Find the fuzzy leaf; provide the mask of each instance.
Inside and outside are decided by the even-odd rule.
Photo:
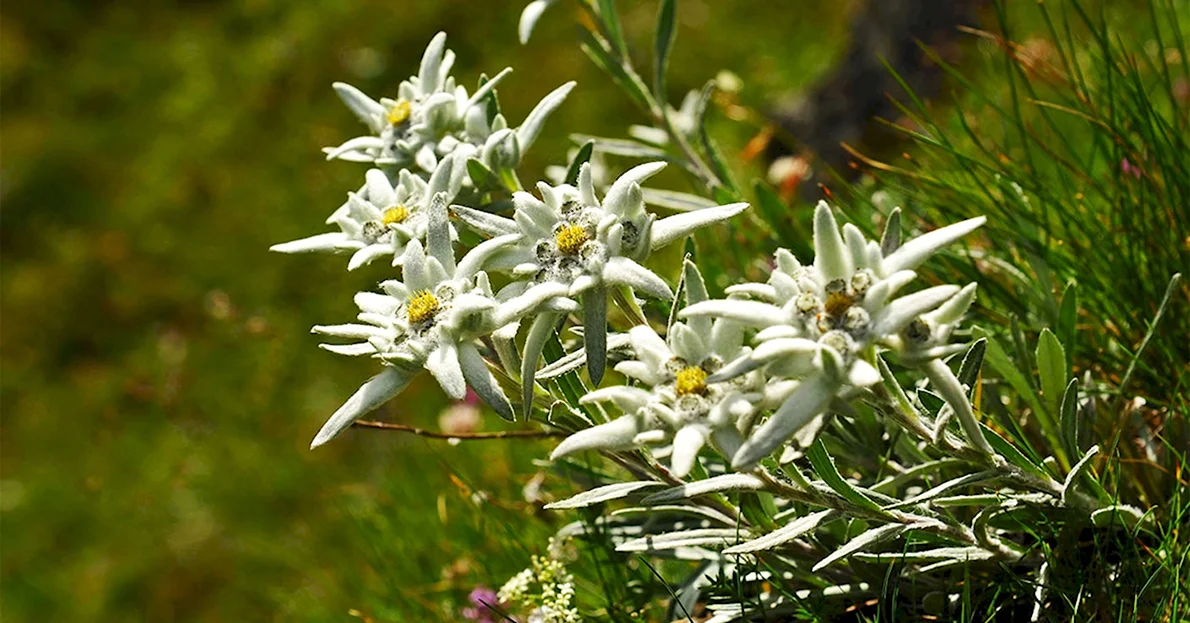
[[[592,156],[595,144],[594,139],[584,142],[568,166],[564,181],[567,184],[578,187],[580,171],[583,164],[589,162]]]
[[[661,551],[682,547],[713,546],[721,546],[736,543],[742,538],[748,538],[750,534],[737,528],[702,528],[668,533],[657,535],[649,535],[628,541],[618,546],[615,551],[626,552]]]
[[[599,487],[547,505],[543,508],[550,510],[582,508],[609,501],[623,498],[635,492],[648,488],[661,486],[665,483],[651,481],[639,481],[626,483],[617,483]]]
[[[674,487],[651,495],[642,500],[642,504],[653,505],[673,502],[706,494],[737,490],[762,490],[765,484],[758,477],[747,474],[735,473],[730,473]]]
[[[662,0],[659,7],[655,40],[654,45],[654,92],[657,100],[663,103],[667,101],[665,90],[665,80],[669,54],[675,40],[676,0]]]
[[[1041,389],[1043,398],[1050,413],[1057,413],[1059,408],[1061,399],[1068,380],[1068,371],[1064,348],[1055,335],[1048,328],[1041,331],[1036,351],[1036,358]]]
[[[889,524],[868,530],[852,539],[847,543],[814,565],[811,571],[816,572],[843,558],[867,548],[878,544],[883,541],[901,534],[909,528],[905,525],[899,524]]]
[[[879,513],[883,512],[878,504],[860,492],[841,476],[821,439],[817,439],[806,451],[806,455],[818,475],[828,486],[845,499],[857,505]]]
[[[734,546],[723,551],[724,554],[742,554],[770,550],[782,545],[812,531],[835,515],[837,511],[827,510],[813,513],[795,520],[777,530],[759,538]]]

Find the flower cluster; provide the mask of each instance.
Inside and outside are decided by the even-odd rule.
[[[527,621],[535,623],[576,623],[581,620],[574,601],[575,594],[573,577],[559,557],[552,555],[534,555],[531,560],[531,566],[511,578],[496,594],[500,602],[514,605],[529,611]],[[555,539],[550,539],[550,552],[555,549]]]
[[[520,162],[521,154],[532,146],[547,119],[574,87],[573,81],[561,86],[541,100],[519,128],[510,129],[495,100],[494,86],[512,71],[506,68],[471,95],[449,75],[456,55],[445,47],[445,33],[437,34],[423,55],[419,72],[399,85],[397,99],[385,98],[376,101],[349,84],[334,83],[335,90],[347,106],[370,129],[370,134],[352,139],[335,148],[326,148],[327,158],[370,163],[375,166],[366,173],[366,183],[326,220],[341,230],[272,246],[272,250],[287,253],[316,252],[351,253],[349,271],[389,254],[395,267],[401,264],[409,241],[426,239],[429,204],[441,194],[449,205],[461,193],[473,193],[495,179],[507,178]],[[472,179],[469,166],[485,172],[481,179]]]
[[[340,96],[376,135],[354,139],[328,153],[333,157],[372,163],[362,188],[328,219],[342,230],[275,246],[276,252],[351,251],[349,270],[390,254],[402,277],[380,282],[380,292],[357,293],[358,322],[314,327],[313,332],[347,343],[323,343],[322,348],[344,355],[374,357],[385,367],[368,381],[333,414],[314,438],[312,448],[331,440],[361,416],[399,394],[422,368],[428,370],[452,399],[462,399],[469,388],[502,416],[513,419],[514,409],[492,368],[503,374],[515,367],[515,341],[522,318],[535,317],[520,358],[525,411],[530,410],[536,369],[544,343],[563,314],[582,313],[588,375],[598,384],[607,355],[608,298],[611,287],[662,298],[673,296],[666,281],[643,265],[650,253],[706,225],[724,220],[747,208],[743,203],[711,207],[660,219],[646,210],[640,183],[665,167],[663,162],[638,166],[615,180],[602,198],[595,192],[590,162],[578,168],[577,186],[537,184],[538,196],[520,190],[513,170],[549,115],[573,86],[569,83],[545,98],[517,131],[509,130],[499,113],[489,118],[492,86],[509,71],[502,72],[471,96],[448,75],[455,56],[445,49],[442,33],[429,44],[418,75],[399,85],[399,99],[374,101],[348,85],[335,85]],[[507,177],[513,184],[513,218],[486,211],[496,190],[484,186],[489,180],[470,177],[477,171]],[[449,212],[487,238],[455,261],[458,234]],[[508,275],[499,291],[493,289],[489,271]]]
[[[812,265],[804,266],[788,251],[778,250],[768,281],[729,286],[726,299],[710,301],[696,267],[686,264],[687,303],[663,340],[648,326],[633,327],[630,341],[638,359],[619,363],[615,369],[641,385],[600,388],[586,395],[582,402],[612,402],[625,415],[570,436],[555,449],[554,458],[587,449],[616,450],[668,440],[672,445],[672,472],[679,477],[689,473],[699,450],[710,440],[736,470],[747,471],[804,430],[808,434],[796,444],[802,448],[812,441],[832,400],[881,380],[874,363],[877,345],[897,352],[904,363],[923,365],[932,379],[950,369],[930,364],[966,347],[947,343],[955,325],[973,302],[975,287],[937,286],[899,297],[899,292],[915,278],[913,270],[937,250],[979,227],[985,219],[977,218],[941,228],[900,245],[897,212],[883,244],[869,240],[851,223],[840,229],[828,205],[820,202],[815,213],[814,240],[817,254]],[[745,329],[754,330],[751,347],[744,345]],[[972,437],[973,444],[983,449],[983,436]],[[935,385],[946,385],[947,379],[935,379]]]

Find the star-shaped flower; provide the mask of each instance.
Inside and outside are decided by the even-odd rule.
[[[394,188],[388,175],[379,169],[371,169],[365,174],[366,182],[358,193],[348,193],[348,201],[327,219],[327,223],[338,225],[340,232],[326,233],[272,246],[270,250],[286,253],[317,252],[352,252],[347,270],[353,270],[383,256],[391,255],[394,267],[401,265],[407,244],[414,240],[424,241],[427,233],[429,208],[432,198],[444,193],[448,202],[458,193],[465,175],[465,165],[452,154],[439,162],[428,183],[404,168],[397,175],[398,182]]]
[[[612,402],[624,415],[609,422],[575,433],[562,442],[551,455],[553,459],[584,450],[619,450],[647,443],[672,441],[671,471],[681,478],[691,471],[698,453],[708,440],[729,459],[743,443],[740,426],[746,426],[754,409],[753,402],[761,399],[762,374],[755,372],[726,381],[710,382],[710,377],[722,367],[723,363],[747,354],[750,349],[743,346],[743,329],[732,321],[701,317],[671,324],[664,340],[648,325],[638,325],[629,331],[630,343],[638,358],[616,364],[615,370],[639,382],[638,386],[614,386],[595,390],[582,398],[581,403]],[[705,284],[692,262],[684,264],[687,305],[707,300]]]
[[[543,284],[504,301],[493,294],[487,275],[479,268],[491,254],[516,241],[515,235],[495,238],[476,246],[455,265],[448,227],[444,197],[440,196],[432,203],[426,251],[418,240],[410,241],[404,257],[403,280],[391,280],[380,283],[383,293],[363,292],[356,294],[360,323],[330,326],[315,326],[313,332],[333,337],[363,340],[347,345],[323,344],[324,349],[344,355],[371,355],[387,364],[385,370],[367,382],[328,420],[313,441],[312,448],[324,444],[364,414],[401,392],[421,367],[428,369],[451,398],[463,399],[468,386],[505,418],[512,418],[512,408],[476,345],[476,340],[539,310],[544,302],[564,296],[566,288],[558,284]]]
[[[653,297],[668,298],[673,295],[664,280],[641,264],[651,252],[690,234],[695,229],[730,218],[748,207],[744,202],[678,214],[659,220],[645,209],[640,183],[660,171],[666,163],[656,162],[637,166],[617,178],[601,201],[595,194],[590,164],[580,166],[578,186],[538,184],[540,199],[525,191],[513,194],[516,210],[512,219],[460,206],[451,207],[457,216],[474,229],[491,236],[519,234],[518,242],[493,258],[492,267],[508,269],[527,285],[550,283],[565,284],[571,297],[582,296],[584,335],[589,375],[596,384],[602,377],[606,356],[607,299],[609,286],[626,286]],[[531,388],[540,351],[530,347],[543,345],[546,328],[538,341],[532,329],[524,357],[523,382]]]
[[[846,385],[860,387],[879,382],[879,374],[870,362],[876,343],[908,353],[919,360],[946,356],[961,348],[943,344],[954,324],[971,302],[973,287],[962,290],[952,285],[937,286],[898,298],[894,295],[917,276],[913,270],[937,250],[979,227],[986,220],[981,217],[950,225],[899,245],[892,241],[900,234],[886,233],[886,245],[865,240],[859,229],[849,223],[840,230],[828,206],[823,202],[816,208],[814,234],[816,257],[812,266],[803,266],[786,250],[777,251],[776,267],[766,284],[747,284],[727,289],[729,293],[744,298],[705,302],[682,310],[684,319],[703,316],[729,319],[760,329],[755,350],[730,363],[711,380],[727,379],[763,367],[769,375],[799,381],[787,385],[788,396],[777,410],[751,436],[732,460],[737,469],[749,468],[823,413],[830,400]]]
[[[344,102],[373,132],[368,135],[354,138],[335,148],[325,149],[328,159],[370,162],[382,167],[400,169],[415,167],[427,173],[435,170],[438,160],[461,146],[467,146],[466,157],[479,157],[490,170],[513,169],[525,151],[533,144],[547,117],[562,103],[575,83],[568,83],[554,90],[539,103],[518,129],[512,131],[501,114],[495,114],[489,120],[487,99],[497,83],[512,71],[506,68],[471,94],[449,75],[456,55],[445,47],[446,33],[438,33],[426,48],[418,73],[399,84],[397,99],[385,98],[376,101],[351,85],[335,82],[334,88]]]

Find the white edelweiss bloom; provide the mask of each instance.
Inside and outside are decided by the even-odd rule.
[[[868,362],[877,343],[904,353],[908,361],[919,362],[954,353],[957,348],[946,344],[954,325],[970,305],[974,295],[974,285],[962,289],[946,284],[899,297],[895,294],[917,276],[912,270],[943,246],[981,226],[986,219],[979,217],[936,230],[897,246],[894,234],[886,234],[886,245],[866,240],[857,228],[849,223],[840,230],[828,205],[820,201],[815,214],[814,237],[816,255],[813,265],[803,267],[788,250],[777,251],[776,264],[766,284],[746,284],[727,289],[729,294],[740,298],[706,302],[682,310],[682,318],[713,317],[730,319],[760,329],[756,337],[757,345],[746,357],[728,363],[713,381],[763,367],[770,376],[798,380],[774,414],[752,434],[732,462],[737,469],[750,467],[820,415],[839,390],[846,386],[864,387],[880,381],[879,372]],[[899,223],[899,214],[889,220]]]
[[[485,260],[496,251],[515,242],[517,236],[503,236],[481,243],[455,264],[448,228],[445,204],[440,196],[432,205],[426,251],[417,239],[409,242],[405,255],[402,280],[390,280],[380,283],[383,293],[361,292],[354,299],[360,310],[359,323],[313,327],[313,332],[333,337],[360,340],[350,344],[322,344],[323,349],[346,355],[369,355],[382,360],[389,367],[359,389],[324,425],[311,444],[312,449],[330,440],[361,416],[399,394],[421,367],[427,368],[451,398],[464,399],[468,385],[503,417],[512,418],[512,408],[475,344],[478,337],[488,335],[536,310],[542,303],[565,294],[566,288],[558,284],[543,284],[502,302],[494,296],[486,273],[479,270]]]
[[[490,169],[512,168],[534,142],[548,116],[560,105],[575,83],[567,83],[546,96],[534,109],[519,128],[511,131],[502,115],[496,114],[489,119],[487,99],[495,85],[512,71],[506,68],[471,94],[449,75],[455,59],[454,53],[445,47],[446,33],[438,33],[426,48],[418,73],[399,84],[397,99],[385,98],[376,101],[351,85],[339,82],[333,85],[340,98],[369,128],[372,134],[351,139],[337,147],[324,149],[328,158],[373,163],[382,167],[400,169],[416,167],[428,174],[435,170],[438,160],[463,145],[469,145],[468,157],[477,154]]]
[[[430,202],[442,193],[448,202],[453,199],[461,187],[465,170],[462,161],[451,155],[439,162],[428,182],[404,169],[397,174],[397,184],[393,186],[388,175],[379,169],[371,169],[366,173],[364,186],[357,192],[348,194],[348,200],[327,219],[327,223],[337,225],[340,232],[326,233],[272,246],[269,250],[285,253],[320,252],[351,253],[347,269],[354,270],[380,257],[391,256],[394,267],[401,265],[407,244],[413,240],[425,241],[428,229]]]
[[[590,378],[597,384],[601,378],[606,357],[606,329],[608,286],[622,285],[656,298],[672,298],[669,286],[660,277],[642,265],[650,252],[685,237],[696,229],[730,218],[747,208],[746,202],[712,207],[659,219],[646,211],[639,183],[660,171],[666,163],[656,162],[637,166],[617,178],[601,201],[596,194],[589,162],[580,166],[578,186],[538,184],[540,199],[527,192],[516,192],[513,197],[516,210],[512,219],[460,206],[451,207],[457,216],[474,229],[491,236],[519,234],[518,243],[493,257],[492,268],[507,269],[529,284],[558,283],[566,285],[570,296],[582,296],[585,345]],[[542,345],[530,338],[523,359],[525,384],[531,388],[534,369],[541,353],[528,347]]]
[[[756,371],[726,381],[709,382],[709,378],[722,367],[723,363],[746,355],[749,349],[743,346],[743,330],[735,322],[720,319],[694,318],[687,323],[677,322],[670,326],[665,341],[646,325],[633,326],[628,335],[637,359],[617,363],[615,370],[639,382],[639,386],[614,386],[595,390],[582,398],[581,403],[612,402],[623,414],[618,419],[573,434],[562,442],[551,455],[552,459],[589,449],[614,450],[663,441],[672,441],[671,470],[678,478],[689,474],[700,450],[709,440],[725,457],[732,457],[743,442],[742,434],[750,423],[754,410],[753,403],[762,399],[763,376]],[[707,299],[705,285],[693,264],[687,260],[685,268],[687,305]]]

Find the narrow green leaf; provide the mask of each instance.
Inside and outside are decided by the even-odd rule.
[[[973,389],[978,378],[979,373],[982,367],[983,361],[987,346],[987,342],[986,338],[981,338],[972,344],[968,351],[964,356],[958,375],[959,381],[968,387]]]
[[[1068,378],[1065,350],[1055,335],[1048,328],[1041,331],[1036,351],[1036,359],[1038,367],[1038,373],[1043,399],[1049,413],[1057,413],[1060,406],[1061,400]]]
[[[890,538],[897,536],[906,531],[910,527],[899,524],[887,524],[867,531],[859,535],[814,565],[811,571],[816,572],[833,563],[865,548],[870,547]]]
[[[1012,444],[986,425],[981,424],[984,435],[988,442],[997,453],[1016,466],[1040,475],[1048,475],[1045,469],[1030,459]]]
[[[753,182],[753,189],[757,199],[756,207],[759,215],[764,222],[775,235],[781,245],[787,245],[796,239],[796,233],[791,225],[791,211],[789,207],[767,183],[759,178]]]
[[[573,134],[570,138],[577,142],[595,141],[594,151],[621,156],[650,159],[669,160],[669,155],[663,150],[634,140],[599,137],[580,134]]]
[[[491,189],[500,186],[500,181],[498,177],[479,160],[475,158],[470,158],[466,163],[468,174],[472,182],[476,189]]]
[[[889,213],[881,239],[881,251],[884,256],[888,256],[900,247],[902,234],[901,225],[901,209],[897,206]]]
[[[666,73],[669,55],[676,36],[675,24],[676,18],[676,0],[662,0],[659,7],[656,35],[654,45],[655,56],[654,71],[654,94],[663,107],[667,101],[665,90]]]
[[[880,506],[875,502],[858,491],[845,479],[840,475],[821,438],[819,438],[807,449],[806,454],[817,474],[828,486],[845,499],[856,505],[878,513],[883,513]]]
[[[591,60],[614,80],[635,102],[643,110],[650,110],[650,99],[642,89],[640,84],[630,76],[622,65],[608,53],[604,46],[605,42],[601,42],[590,31],[582,30],[584,42],[580,43],[580,48]]]
[[[595,144],[595,139],[588,139],[579,149],[574,158],[568,166],[564,180],[566,184],[577,186],[580,169],[582,165],[590,161],[592,156]]]
[[[1063,294],[1059,309],[1058,320],[1056,328],[1056,334],[1065,349],[1068,369],[1072,368],[1075,357],[1078,303],[1078,295],[1076,283],[1072,281],[1067,286]]]
[[[695,211],[717,206],[718,203],[700,196],[676,191],[647,188],[642,188],[643,199],[647,204],[682,212]]]
[[[1064,392],[1060,409],[1060,421],[1064,445],[1069,456],[1076,456],[1082,451],[1079,447],[1079,440],[1081,424],[1078,403],[1079,384],[1077,379],[1071,379]]]
[[[987,339],[985,359],[1000,376],[1025,400],[1035,413],[1040,414],[1045,412],[1041,402],[1026,378],[1012,361],[997,341],[977,326],[973,331],[974,335]]]
[[[627,48],[614,0],[598,0],[598,13],[601,19],[606,34],[622,57],[627,57]]]

